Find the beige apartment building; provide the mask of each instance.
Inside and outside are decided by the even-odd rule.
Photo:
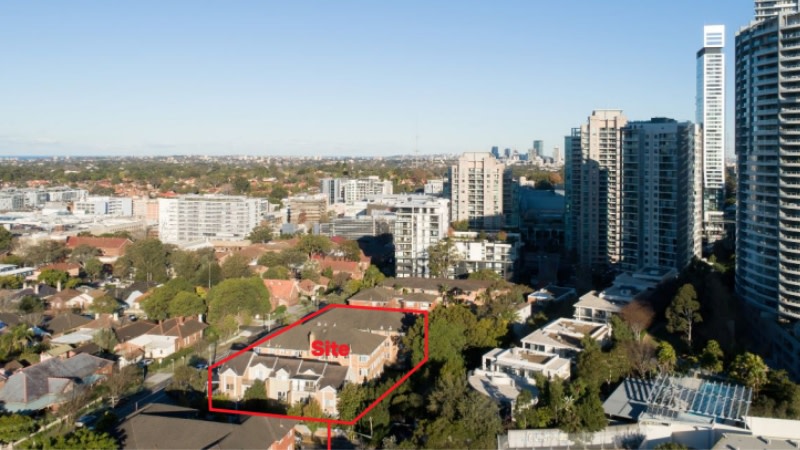
[[[567,224],[566,236],[567,248],[575,251],[580,264],[586,266],[605,266],[619,262],[621,247],[621,130],[628,122],[621,110],[595,110],[586,123],[572,130],[572,134],[565,139],[566,164],[565,174],[566,178]]]
[[[505,168],[505,164],[501,163],[488,152],[466,152],[458,160],[457,164],[452,166],[450,170],[451,190],[451,221],[469,220],[470,229],[500,230],[504,225],[503,212],[503,175]]]

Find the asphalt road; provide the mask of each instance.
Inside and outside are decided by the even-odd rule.
[[[126,417],[147,405],[162,400],[166,397],[166,393],[165,389],[172,377],[171,373],[166,378],[156,384],[147,387],[142,391],[130,397],[125,398],[113,411],[120,418]]]

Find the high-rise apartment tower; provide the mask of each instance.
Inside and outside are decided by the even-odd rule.
[[[704,46],[697,52],[697,76],[696,121],[702,128],[702,144],[703,204],[703,229],[704,237],[707,242],[714,242],[724,237],[725,229],[723,219],[725,176],[725,65],[723,50],[725,30],[724,25],[709,25],[704,27]]]

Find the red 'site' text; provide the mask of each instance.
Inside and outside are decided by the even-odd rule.
[[[330,356],[339,357],[337,356],[347,357],[351,351],[347,344],[339,344],[335,341],[331,341],[325,340],[326,341],[314,340],[311,345],[312,350],[311,353],[314,356]]]

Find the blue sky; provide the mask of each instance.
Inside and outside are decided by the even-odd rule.
[[[644,120],[657,116],[694,120],[695,54],[702,44],[703,24],[726,24],[726,59],[732,68],[734,32],[753,17],[753,0],[598,0],[452,1],[292,1],[159,1],[107,2],[78,0],[66,2],[0,2],[0,156],[59,155],[250,154],[262,155],[376,155],[450,153],[490,149],[494,145],[526,151],[534,139],[544,140],[546,153],[563,144],[563,137],[597,108],[622,108],[629,119]],[[728,87],[732,91],[732,71],[728,70]]]

